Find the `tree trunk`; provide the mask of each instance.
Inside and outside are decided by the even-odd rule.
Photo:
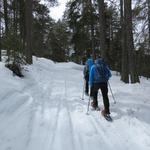
[[[17,15],[18,9],[18,4],[17,0],[14,0],[13,3],[13,20],[14,20],[13,24],[14,32],[17,33],[17,17],[18,13]]]
[[[98,0],[99,15],[99,19],[100,31],[100,47],[102,58],[105,58],[103,59],[107,60],[106,51],[107,51],[106,42],[106,24],[105,11],[105,7],[104,0]]]
[[[24,0],[20,0],[22,1],[19,1],[19,27],[21,39],[21,43],[23,44],[23,50],[25,47],[25,4]]]
[[[2,36],[1,33],[2,29],[1,28],[1,20],[2,16],[1,18],[2,13],[1,10],[2,10],[2,6],[0,2],[0,62],[1,60],[1,51],[2,47],[1,44],[2,46],[1,37]]]
[[[126,35],[125,26],[126,28],[125,15],[126,15],[123,8],[124,8],[124,4],[123,0],[120,0],[120,11],[121,17],[120,15],[121,30],[121,38],[122,54],[122,58],[121,73],[121,80],[126,83],[129,83],[129,77],[128,73],[129,75],[128,66],[128,52],[126,46]]]
[[[150,0],[147,0],[148,8],[148,22],[149,34],[149,40],[148,43],[149,41],[148,46],[148,51],[150,55]]]
[[[26,0],[26,60],[28,64],[32,64],[32,10],[33,0]]]
[[[110,56],[112,52],[113,54],[113,22],[112,13],[110,13],[109,18],[109,35],[108,40],[109,38],[109,43],[108,47],[110,48],[108,48],[109,50],[108,52]],[[116,68],[115,68],[116,70],[118,69]]]
[[[7,8],[8,10],[8,5],[7,0],[3,0],[4,10],[4,15],[5,27],[6,35],[8,32],[8,12]]]
[[[90,16],[91,20],[90,23],[91,21],[91,40],[92,54],[93,58],[95,58],[95,48],[94,44],[95,46],[94,41],[94,28],[93,15],[93,11],[92,2],[93,1],[89,0],[90,9],[90,13],[91,17]]]
[[[128,51],[129,65],[129,70],[131,83],[135,83],[140,81],[139,80],[136,69],[135,58],[135,53],[134,48],[133,37],[132,28],[133,30],[132,25],[132,14],[131,1],[133,0],[124,0],[124,6],[125,14],[125,18],[126,26],[125,24],[126,40],[126,47]]]

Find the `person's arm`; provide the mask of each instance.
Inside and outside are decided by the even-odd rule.
[[[112,75],[110,70],[108,66],[106,67],[107,75],[108,81],[109,79]]]

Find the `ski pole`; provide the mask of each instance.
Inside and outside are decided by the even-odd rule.
[[[90,97],[89,95],[89,99],[87,108],[87,113],[85,114],[89,115],[88,111],[89,112],[90,101]]]
[[[99,98],[101,95],[100,90],[98,90]]]
[[[114,101],[114,104],[116,104],[116,101],[113,93],[109,82],[108,83],[109,87]]]
[[[82,96],[82,100],[84,100],[84,94],[85,86],[85,82],[84,80],[83,89]]]

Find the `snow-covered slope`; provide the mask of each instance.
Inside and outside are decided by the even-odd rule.
[[[72,63],[58,63],[56,64],[51,61],[42,58],[38,59],[34,58],[34,64],[28,67],[28,71],[24,71],[25,78],[21,79],[17,77],[13,77],[11,72],[5,68],[3,63],[0,63],[0,143],[0,150],[92,150],[150,150],[150,93],[150,82],[145,79],[141,79],[141,84],[130,85],[122,83],[113,71],[113,76],[110,82],[115,97],[117,101],[117,104],[112,104],[114,103],[110,92],[109,94],[112,116],[114,121],[112,123],[108,122],[102,118],[99,112],[90,111],[90,115],[86,115],[87,104],[88,102],[88,97],[85,97],[85,101],[81,100],[83,85],[82,66]],[[101,108],[103,108],[101,95],[99,95],[99,104]]]

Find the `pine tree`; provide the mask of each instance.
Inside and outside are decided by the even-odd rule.
[[[99,25],[100,29],[100,44],[101,54],[104,59],[107,60],[106,51],[107,51],[106,40],[106,18],[105,14],[106,10],[105,9],[105,5],[104,0],[98,0],[99,15],[99,21],[100,27]]]
[[[133,30],[132,26],[133,28],[132,23],[132,7],[131,9],[132,5],[131,7],[132,3],[132,0],[125,0],[124,3],[125,17],[126,27],[125,25],[126,39],[126,47],[128,51],[128,56],[129,60],[128,64],[129,66],[129,70],[131,83],[135,83],[140,81],[139,80],[136,68],[135,59],[135,52],[133,40],[133,31],[131,30]]]
[[[32,22],[33,24],[32,19],[33,19],[32,16],[33,18],[32,14],[33,2],[33,0],[26,0],[25,6],[26,8],[26,18],[25,16],[26,20],[26,60],[28,64],[32,64],[32,44],[33,42],[32,39],[33,41],[32,36]]]
[[[120,15],[121,29],[121,36],[122,52],[122,65],[121,76],[121,80],[125,82],[125,83],[129,83],[129,76],[128,61],[128,51],[126,45],[127,47],[126,41],[127,43],[126,34],[126,29],[125,31],[126,27],[125,29],[127,23],[125,19],[125,17],[126,13],[122,10],[126,10],[124,8],[125,5],[123,0],[120,0],[120,11],[121,17]]]

